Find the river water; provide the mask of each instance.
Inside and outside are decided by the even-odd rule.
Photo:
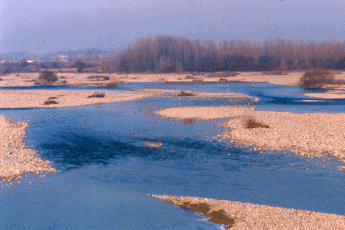
[[[12,119],[28,121],[26,144],[42,153],[41,157],[52,162],[60,172],[42,177],[38,175],[28,175],[23,178],[20,185],[1,188],[0,229],[221,229],[220,225],[206,222],[198,214],[147,196],[148,193],[160,195],[193,196],[221,199],[345,215],[343,205],[345,201],[345,173],[336,169],[341,164],[335,158],[325,162],[320,159],[312,159],[278,151],[267,152],[260,154],[247,148],[239,148],[228,142],[212,141],[211,137],[227,130],[219,126],[224,120],[198,121],[191,124],[185,124],[181,121],[160,118],[152,115],[151,111],[168,107],[187,106],[237,104],[245,105],[251,102],[246,99],[230,100],[213,98],[196,100],[189,98],[153,98],[135,101],[63,108],[1,109],[0,113]],[[124,90],[139,88],[164,88],[213,92],[236,92],[258,97],[262,100],[256,105],[259,110],[289,111],[296,112],[316,112],[320,111],[345,112],[344,100],[324,100],[312,101],[301,95],[307,91],[299,88],[266,84],[213,84],[187,85],[147,83],[135,83],[121,86],[114,93]],[[146,141],[154,142],[162,139],[163,148],[150,148],[145,145]],[[67,89],[62,87],[54,89]]]

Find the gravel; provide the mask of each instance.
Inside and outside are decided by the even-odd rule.
[[[26,134],[27,123],[21,121],[17,121],[11,120],[7,118],[0,114],[0,146],[1,144],[0,153],[0,182],[6,181],[10,181],[20,179],[22,174],[29,173],[34,173],[39,174],[45,172],[56,172],[56,170],[50,166],[51,162],[47,161],[43,161],[39,156],[36,150],[31,149],[27,149],[24,141]]]
[[[149,196],[161,199],[172,204],[187,207],[185,205],[197,207],[197,205],[205,206],[205,204],[209,205],[210,209],[207,213],[204,213],[205,216],[212,212],[218,211],[218,213],[224,213],[230,219],[234,219],[234,224],[225,226],[227,229],[236,230],[240,229],[243,230],[250,230],[254,229],[259,230],[263,229],[268,230],[274,230],[278,229],[282,230],[301,229],[325,229],[329,230],[334,229],[345,229],[345,216],[316,212],[312,212],[304,210],[292,209],[262,205],[222,200],[193,197],[186,197],[164,196],[152,195],[148,194]]]

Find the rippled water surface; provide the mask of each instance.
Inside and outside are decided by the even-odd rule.
[[[10,109],[0,110],[1,114],[13,119],[28,121],[26,144],[41,152],[43,158],[53,162],[59,173],[42,177],[31,175],[21,180],[21,184],[0,189],[1,197],[1,214],[0,229],[219,229],[220,225],[205,222],[196,214],[147,196],[146,193],[182,196],[195,196],[309,210],[345,215],[344,175],[343,171],[337,171],[337,165],[343,165],[334,159],[325,162],[319,159],[311,159],[277,151],[261,153],[237,147],[229,143],[212,141],[211,137],[227,130],[218,125],[225,120],[202,121],[186,124],[181,121],[161,118],[150,114],[154,110],[168,107],[208,105],[240,104],[244,105],[251,102],[246,99],[231,100],[214,98],[197,100],[189,98],[155,98],[136,101],[64,108]],[[303,90],[296,87],[284,87],[266,84],[232,84],[187,85],[129,84],[119,89],[126,90],[133,88],[158,87],[215,92],[237,92],[261,98],[257,109],[302,112],[309,111],[323,111],[344,112],[344,100],[325,100],[318,103],[304,102]],[[163,148],[151,148],[146,146],[145,141],[154,142],[162,139]]]

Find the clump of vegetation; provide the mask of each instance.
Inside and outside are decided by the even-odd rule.
[[[200,213],[202,213],[203,216],[210,218],[208,221],[215,223],[228,225],[232,225],[235,223],[235,219],[233,218],[228,217],[224,211],[224,210],[221,209],[216,211],[216,210],[211,211],[211,207],[209,204],[205,203],[195,203],[185,202],[182,204],[178,206],[180,206],[184,208],[190,209]]]
[[[4,80],[0,78],[0,81]]]
[[[101,81],[110,80],[109,76],[101,75],[92,75],[86,78],[91,79],[97,81]]]
[[[194,94],[188,93],[184,91],[181,91],[180,93],[175,96],[180,97],[194,96]]]
[[[186,76],[185,79],[196,79],[194,77],[190,76]]]
[[[109,83],[104,84],[104,87],[116,87],[119,82],[113,81],[111,82],[107,82]]]
[[[104,98],[105,96],[105,94],[103,93],[99,93],[95,92],[95,93],[87,97],[88,98],[94,98],[92,97],[99,98]]]
[[[184,119],[183,122],[183,123],[187,124],[191,124],[191,123],[195,122],[195,119],[191,118],[186,118],[188,119]]]
[[[57,99],[57,97],[50,97],[48,98],[49,100],[53,99]]]
[[[58,81],[58,78],[54,72],[47,70],[43,70],[40,74],[37,80],[34,81],[34,85],[51,85],[57,81]]]
[[[249,129],[256,128],[269,128],[269,125],[263,124],[254,120],[253,118],[250,118],[246,120],[245,123],[245,128]]]
[[[191,81],[194,83],[202,83],[204,81],[201,79],[195,79]]]
[[[44,102],[44,106],[45,105],[57,104],[59,103],[55,101],[50,99],[49,97],[48,100]]]
[[[331,84],[335,83],[335,78],[333,74],[328,70],[322,69],[314,69],[310,71],[308,71],[300,78],[299,85],[300,87],[309,88],[324,88],[327,84]]]
[[[219,81],[220,83],[224,83],[228,82],[228,80],[223,78],[220,78]]]

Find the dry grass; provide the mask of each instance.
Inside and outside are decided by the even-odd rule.
[[[309,88],[323,88],[328,84],[333,84],[336,82],[335,79],[334,74],[331,74],[333,73],[329,71],[324,69],[314,69],[310,71],[308,71],[300,78],[299,85],[300,87]]]
[[[248,118],[250,119],[246,119],[245,122],[245,128],[249,129],[258,128],[269,128],[269,125],[264,124],[256,121],[252,118]]]

